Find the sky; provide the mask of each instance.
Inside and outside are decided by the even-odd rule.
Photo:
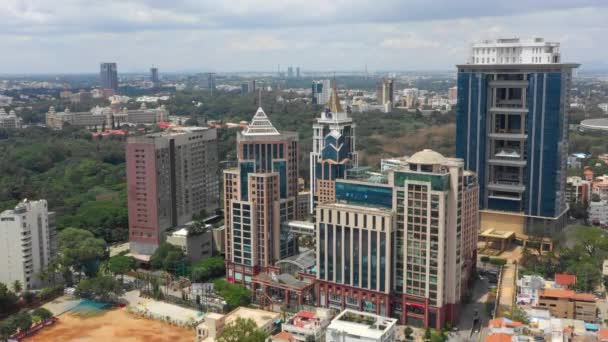
[[[453,70],[455,64],[466,62],[471,43],[479,40],[509,37],[543,37],[547,40],[561,42],[562,61],[582,63],[586,69],[608,69],[608,1],[602,0],[330,0],[0,0],[0,73],[98,73],[100,62],[118,62],[119,73],[144,71],[154,64],[162,71],[193,72],[273,71],[280,65],[283,70],[289,65],[301,67],[302,71],[363,71],[366,65],[369,71]]]

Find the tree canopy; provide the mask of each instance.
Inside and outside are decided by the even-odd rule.
[[[166,242],[162,242],[150,258],[150,266],[154,269],[161,269],[174,274],[179,273],[185,273],[188,264],[187,259],[182,249]]]
[[[97,272],[101,259],[105,256],[106,250],[106,244],[104,240],[97,238],[90,232],[86,230],[75,228],[66,228],[59,233],[59,252],[58,256],[59,262],[63,269],[64,274],[71,278],[71,270],[83,272],[88,276],[94,276]]]
[[[214,288],[227,303],[229,309],[233,309],[240,306],[248,306],[251,302],[251,292],[247,288],[242,285],[238,284],[233,284],[228,282],[224,279],[219,279],[214,282]]]
[[[95,299],[105,301],[116,301],[124,292],[121,283],[112,276],[98,275],[98,276],[81,280],[76,289],[76,294],[85,298]]]
[[[260,330],[252,319],[238,317],[235,321],[226,326],[221,334],[215,339],[219,342],[264,342],[269,335],[262,330]]]
[[[200,261],[192,265],[191,276],[192,281],[197,282],[205,282],[211,279],[221,276],[225,275],[225,261],[223,257],[219,256],[215,256]]]

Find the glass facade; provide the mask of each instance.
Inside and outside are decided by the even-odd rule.
[[[345,182],[336,182],[336,201],[343,201],[350,204],[370,205],[388,208],[392,208],[392,188],[385,186],[381,186],[366,184],[361,184]]]

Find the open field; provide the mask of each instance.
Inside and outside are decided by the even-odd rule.
[[[23,341],[77,341],[81,342],[96,341],[158,342],[165,341],[194,341],[195,331],[170,325],[163,322],[141,318],[129,313],[124,309],[114,309],[95,316],[83,317],[69,312],[59,316],[59,321],[53,326],[45,328],[37,334]]]

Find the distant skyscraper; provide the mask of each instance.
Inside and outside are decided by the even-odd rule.
[[[217,134],[215,129],[196,127],[187,127],[169,131],[128,138],[126,152],[130,248],[136,254],[151,255],[165,238],[164,233],[167,229],[189,222],[193,216],[204,210],[209,213],[219,207],[219,185],[217,143]]]
[[[560,63],[559,43],[548,43],[539,37],[532,40],[502,39],[474,44],[469,64],[458,65],[457,147],[457,156],[464,159],[466,168],[474,171],[479,175],[481,219],[482,230],[491,228],[525,234],[533,231],[548,234],[563,227],[567,217],[565,190],[568,147],[568,129],[567,112],[570,100],[569,96],[573,69],[580,65]]]
[[[335,179],[344,178],[346,170],[358,166],[358,155],[355,149],[355,125],[340,104],[336,89],[332,87],[328,105],[313,125],[313,148],[310,154],[310,212],[314,213],[314,208],[317,203],[328,203],[335,202]]]
[[[475,174],[464,170],[462,159],[447,158],[431,150],[423,150],[403,159],[397,168],[388,171],[388,176],[375,175],[372,179],[338,179],[335,184],[335,203],[319,204],[316,209],[316,242],[318,301],[319,306],[341,310],[347,308],[398,318],[402,324],[427,327],[438,329],[447,323],[454,324],[458,321],[458,306],[469,291],[467,284],[475,269],[478,226],[478,187]]]
[[[293,78],[294,74],[293,71],[293,67],[291,66],[288,67],[287,77],[289,78]]]
[[[118,91],[118,84],[117,67],[117,63],[100,63],[100,80],[102,89],[110,89],[117,93]]]
[[[301,77],[300,71],[300,67],[297,67],[296,70],[296,78],[300,79]]]
[[[214,73],[208,73],[207,75],[208,87],[210,96],[211,95],[215,95],[216,89],[216,74]]]
[[[256,91],[256,80],[250,80],[252,81],[244,82],[241,85],[241,95],[248,95],[246,94],[252,93]]]
[[[6,210],[0,213],[0,282],[9,285],[18,280],[26,290],[41,287],[43,283],[39,276],[40,272],[46,267],[57,252],[56,230],[54,213],[48,211],[46,200],[31,201],[25,200],[10,210]]]
[[[448,98],[449,102],[451,105],[455,105],[457,102],[457,88],[455,85],[454,87],[450,87],[448,91]]]
[[[298,138],[295,132],[282,132],[277,131],[260,106],[247,128],[237,134],[237,152],[238,164],[237,168],[224,171],[224,185],[227,277],[228,281],[244,284],[253,289],[252,278],[286,256],[280,252],[290,248],[284,248],[283,243],[288,241],[281,238],[281,224],[296,217],[296,210],[298,187]]]
[[[159,75],[158,72],[158,68],[154,67],[153,66],[150,70],[150,75],[151,73],[150,79],[153,84],[154,88],[158,88],[160,85]]]
[[[320,81],[313,81],[312,86],[312,100],[313,104],[317,104],[322,105],[326,104],[329,100],[330,95],[332,87],[332,80],[322,80]]]
[[[378,84],[377,93],[377,103],[383,105],[389,102],[392,104],[394,100],[394,83],[393,79],[385,78]]]

